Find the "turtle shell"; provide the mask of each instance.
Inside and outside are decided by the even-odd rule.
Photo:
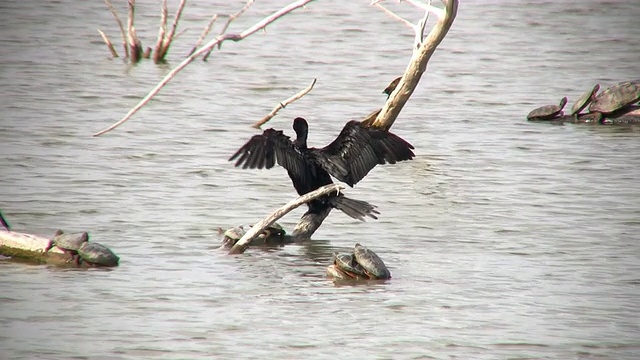
[[[636,81],[627,81],[616,84],[606,89],[597,95],[589,107],[589,112],[598,112],[604,114],[608,114],[616,111],[638,102],[640,99],[640,81],[634,80]]]
[[[354,248],[354,255],[355,259],[362,267],[370,278],[377,279],[387,279],[391,278],[391,274],[387,267],[377,254],[376,254],[371,250],[365,247],[360,244],[356,244]]]
[[[66,234],[59,230],[56,233],[56,234],[52,240],[52,244],[64,250],[74,251],[78,251],[81,246],[89,240],[89,236],[87,232],[77,233],[72,233]]]
[[[559,105],[548,105],[537,108],[531,111],[527,116],[527,120],[550,120],[562,115],[562,111],[567,101],[567,97],[563,97],[561,100]]]
[[[96,242],[86,242],[78,249],[78,254],[81,259],[92,264],[102,266],[110,267],[117,266],[119,262],[119,257],[114,253],[107,247],[103,245]]]
[[[341,270],[345,272],[349,275],[353,277],[357,276],[368,277],[364,269],[360,264],[356,262],[352,254],[344,253],[338,253],[334,255],[333,264]]]
[[[592,100],[600,88],[600,84],[596,84],[592,89],[584,93],[573,105],[571,109],[571,115],[573,116],[580,113]]]
[[[237,241],[241,239],[243,237],[246,232],[242,226],[237,226],[239,227],[234,227],[227,229],[224,233],[224,237],[229,239],[232,240]]]
[[[286,232],[284,228],[279,224],[275,222],[266,229],[269,230],[272,236],[282,236],[286,234]]]

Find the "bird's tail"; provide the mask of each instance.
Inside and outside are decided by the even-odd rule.
[[[341,194],[337,196],[332,196],[329,200],[330,204],[335,208],[342,211],[347,215],[357,220],[364,221],[366,216],[368,216],[374,219],[378,219],[376,215],[380,214],[376,209],[375,211],[376,206],[364,201],[352,199],[347,197]]]

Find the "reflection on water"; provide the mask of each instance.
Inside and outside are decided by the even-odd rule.
[[[145,62],[133,67],[109,57],[94,28],[104,29],[113,40],[119,37],[112,17],[102,2],[2,2],[0,65],[0,206],[16,230],[48,235],[59,229],[91,232],[92,238],[113,248],[121,258],[121,266],[113,271],[72,271],[0,261],[0,349],[10,359],[266,358],[536,358],[635,359],[640,351],[640,277],[638,168],[640,164],[639,128],[541,124],[524,121],[531,109],[568,95],[570,104],[596,82],[604,86],[639,77],[640,39],[635,33],[640,7],[628,1],[539,2],[463,0],[454,26],[432,59],[426,74],[393,128],[416,147],[416,160],[375,169],[347,195],[377,204],[381,220],[357,223],[338,212],[332,213],[311,242],[254,250],[233,258],[220,251],[216,228],[254,222],[296,195],[284,170],[252,171],[234,168],[226,159],[255,131],[248,126],[317,77],[318,82],[310,94],[285,109],[269,124],[292,136],[291,119],[304,115],[312,126],[310,144],[321,147],[335,137],[347,120],[364,116],[384,102],[383,88],[405,69],[413,39],[409,30],[364,2],[317,2],[271,25],[268,32],[216,50],[208,63],[194,62],[125,126],[101,138],[89,135],[116,121],[190,50],[213,11],[232,12],[244,3],[188,3],[180,28],[190,28],[172,46],[167,67]],[[335,286],[324,274],[333,253],[352,248],[357,241],[377,251],[395,277],[391,281],[363,286]],[[159,11],[156,1],[138,1],[136,29],[146,45],[155,40]],[[231,27],[240,32],[276,7],[271,2],[258,2]],[[305,208],[301,207],[280,221],[290,231]]]

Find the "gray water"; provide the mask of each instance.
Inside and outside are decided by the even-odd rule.
[[[640,77],[639,3],[635,1],[462,1],[453,27],[429,63],[428,70],[392,130],[415,145],[417,157],[411,162],[377,168],[346,195],[377,204],[381,219],[360,223],[334,211],[310,242],[265,250],[252,247],[245,255],[231,257],[218,250],[217,228],[255,222],[296,196],[284,169],[253,171],[234,168],[226,159],[256,131],[248,126],[317,77],[318,83],[310,94],[280,112],[270,125],[290,133],[291,118],[302,115],[310,121],[312,146],[325,146],[349,119],[358,119],[383,104],[382,89],[405,69],[414,37],[410,30],[364,2],[318,1],[280,20],[244,41],[224,44],[207,63],[195,61],[125,125],[97,139],[90,135],[117,121],[188,53],[213,12],[234,12],[243,2],[188,1],[180,29],[189,28],[171,47],[168,65],[158,66],[147,60],[133,67],[110,57],[95,28],[100,28],[119,44],[118,28],[102,1],[64,1],[50,2],[1,1],[0,10],[0,207],[17,231],[50,235],[57,229],[91,232],[92,238],[113,248],[121,257],[121,266],[113,270],[70,270],[0,261],[0,359],[194,359],[198,358],[359,359],[636,359],[640,353],[640,210],[640,132],[637,127],[608,127],[527,123],[524,116],[533,108],[569,96],[571,102],[596,83],[605,86]],[[332,252],[348,249],[358,241],[375,250],[388,264],[394,279],[378,284],[338,287],[324,277]],[[159,21],[159,1],[138,1],[136,28],[145,45],[154,43]],[[231,29],[240,32],[286,2],[258,1]],[[290,231],[304,211],[301,207],[280,221]],[[420,17],[409,5],[388,4],[415,21]],[[170,1],[172,14],[178,1]]]

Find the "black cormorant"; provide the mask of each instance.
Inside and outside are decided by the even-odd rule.
[[[393,163],[412,159],[414,155],[412,145],[398,136],[388,131],[367,127],[355,120],[347,122],[338,137],[331,143],[323,148],[307,147],[308,124],[305,119],[298,117],[293,122],[293,127],[298,137],[293,141],[280,130],[268,129],[261,134],[254,136],[231,157],[229,161],[237,159],[235,166],[246,168],[270,169],[277,163],[286,169],[299,196],[333,182],[330,175],[352,187],[365,176],[378,164]],[[378,213],[373,205],[338,194],[326,196],[308,203],[309,212],[318,212],[331,206],[358,220],[363,220],[365,216],[377,218],[374,214]]]

